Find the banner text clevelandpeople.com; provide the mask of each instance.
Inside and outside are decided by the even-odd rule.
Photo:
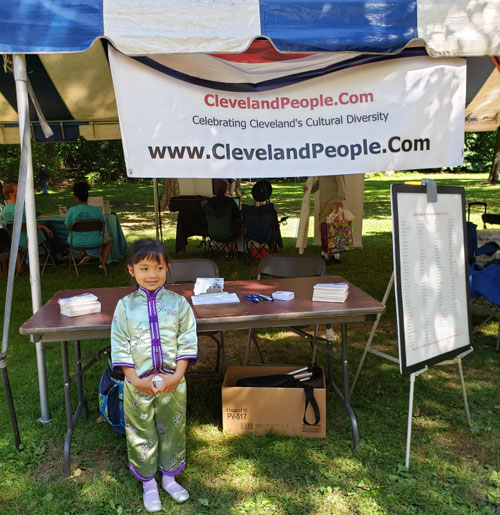
[[[204,159],[249,161],[256,160],[262,161],[275,160],[304,160],[328,158],[347,158],[354,160],[359,156],[375,155],[386,153],[426,152],[430,150],[430,138],[419,138],[409,139],[398,136],[391,136],[385,145],[379,142],[365,139],[357,143],[334,145],[325,145],[321,143],[306,143],[300,147],[279,147],[271,144],[259,147],[240,147],[227,143],[216,143],[212,145],[211,150],[207,150],[205,146],[178,145],[154,146],[148,146],[149,152],[152,159],[188,160],[200,160]]]

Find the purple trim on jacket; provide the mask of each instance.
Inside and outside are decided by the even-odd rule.
[[[146,295],[148,310],[148,315],[151,340],[151,346],[153,370],[151,373],[165,372],[168,373],[168,371],[162,367],[163,361],[163,356],[160,335],[158,316],[156,305],[156,300],[158,292],[163,288],[163,286],[152,292],[139,285],[139,289],[143,291]]]
[[[135,370],[135,365],[127,363],[121,362],[115,362],[117,363],[112,363],[112,367],[113,371],[120,371],[116,369],[118,369],[123,367],[134,368]]]
[[[176,359],[176,361],[184,360],[188,360],[188,366],[194,365],[196,363],[197,359],[197,355],[184,355],[182,356],[178,356]]]

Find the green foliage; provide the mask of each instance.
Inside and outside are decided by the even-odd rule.
[[[85,177],[90,186],[93,187],[101,183],[101,174],[98,172],[90,172],[85,175]]]
[[[63,143],[59,144],[65,155],[63,160],[64,166],[74,170],[78,173],[84,175],[89,172],[99,173],[101,182],[112,182],[125,178],[125,167],[122,144],[120,140],[96,141],[88,141],[80,137],[75,143]]]
[[[487,172],[491,167],[493,161],[494,151],[496,140],[496,131],[492,131],[490,132],[466,133],[465,138],[464,159],[464,163],[461,169],[474,172]]]
[[[19,145],[0,145],[0,179],[4,182],[15,182],[17,179],[19,167],[20,154]]]
[[[100,141],[88,141],[80,137],[76,142],[68,143],[40,143],[32,142],[33,166],[35,181],[36,185],[38,178],[37,173],[41,164],[45,164],[49,172],[51,187],[58,187],[68,180],[82,180],[88,174],[92,174],[91,179],[95,184],[106,182],[126,182],[126,176],[122,145],[120,140]],[[6,182],[17,181],[20,157],[20,150],[19,145],[0,145],[0,179]]]

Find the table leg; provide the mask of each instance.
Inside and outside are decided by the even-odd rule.
[[[70,476],[70,458],[71,442],[73,433],[83,408],[86,417],[87,411],[83,391],[82,375],[78,373],[81,369],[80,356],[80,342],[75,340],[75,356],[77,360],[76,368],[77,373],[75,378],[77,382],[78,400],[77,408],[74,413],[72,409],[71,392],[71,380],[68,355],[68,342],[61,342],[64,389],[65,405],[67,429],[64,446],[63,472],[66,476]]]
[[[64,447],[64,453],[63,472],[67,477],[70,473],[70,451],[71,439],[74,427],[73,426],[72,408],[71,399],[71,381],[69,369],[68,352],[68,343],[66,341],[61,342],[62,358],[64,389],[65,405],[67,430]]]
[[[80,341],[76,340],[74,343],[75,349],[76,374],[75,376],[77,385],[78,399],[78,405],[81,405],[83,409],[83,415],[86,421],[88,418],[88,409],[86,401],[84,397],[83,382],[82,370],[81,361],[81,356]]]
[[[356,416],[350,404],[349,376],[348,375],[348,360],[347,337],[347,323],[341,323],[341,335],[342,339],[341,348],[341,355],[343,374],[343,394],[335,384],[332,378],[331,371],[332,367],[331,363],[332,359],[331,353],[328,352],[328,379],[329,385],[344,406],[351,420],[353,445],[355,451],[359,448],[359,430]],[[327,345],[328,351],[331,350],[331,342],[328,340]]]
[[[342,339],[342,352],[343,374],[344,402],[347,411],[351,420],[353,441],[353,446],[356,451],[359,447],[359,430],[356,416],[350,404],[349,372],[348,367],[348,357],[347,334],[347,323],[341,323]]]

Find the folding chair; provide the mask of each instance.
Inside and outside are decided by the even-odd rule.
[[[487,229],[487,223],[489,224],[500,225],[500,214],[484,213],[483,212],[482,217],[482,218],[484,229]]]
[[[236,254],[237,247],[236,243],[238,239],[234,237],[235,224],[242,222],[234,219],[230,205],[225,205],[219,209],[216,209],[207,203],[203,208],[203,213],[205,228],[205,233],[207,237],[207,244],[204,251],[211,256],[221,254],[233,258]]]
[[[219,277],[219,271],[216,263],[208,259],[176,259],[169,262],[169,268],[167,274],[167,283],[195,282],[198,277],[204,277],[208,278],[215,277]],[[212,340],[216,345],[217,351],[215,368],[207,372],[191,372],[192,374],[201,375],[216,375],[223,376],[226,366],[225,361],[224,332],[210,332],[198,333],[199,337],[204,336]]]
[[[43,237],[44,236],[38,235],[38,248],[40,253],[45,254],[45,260],[42,267],[41,274],[43,275],[45,269],[50,259],[55,267],[56,265],[55,260],[51,253],[50,249]],[[19,252],[16,269],[16,277],[22,269],[22,266],[25,261],[28,254],[28,247],[22,247],[20,244],[19,248]],[[6,223],[6,229],[12,237],[13,227],[13,222]],[[21,229],[21,234],[27,234],[26,222],[22,222]]]
[[[500,225],[500,214],[487,213],[487,202],[481,201],[476,202],[472,202],[468,203],[468,221],[470,221],[471,206],[479,206],[483,207],[483,212],[481,217],[483,224],[483,229],[487,229],[487,224]]]
[[[322,256],[316,255],[270,255],[265,257],[260,261],[258,271],[257,280],[261,280],[263,276],[286,278],[301,277],[324,276],[326,268],[326,262]],[[259,345],[255,336],[255,329],[250,329],[248,335],[245,356],[245,365],[249,364],[251,344],[253,342],[258,352],[262,364],[264,364],[263,356]],[[303,331],[299,331],[303,326],[288,327],[289,330],[301,336],[305,336]],[[314,364],[316,358],[315,354],[316,348],[313,338],[310,340],[313,352],[312,361]],[[314,338],[317,336],[318,326],[315,326]],[[331,327],[328,323],[327,330]]]
[[[70,258],[69,263],[69,268],[73,264],[77,275],[79,275],[77,262],[74,257],[74,250],[77,249],[82,248],[86,250],[94,250],[99,249],[100,253],[98,262],[102,265],[104,271],[107,275],[107,269],[102,257],[102,250],[105,245],[104,239],[105,231],[105,222],[99,219],[93,220],[76,220],[70,227],[70,247],[69,254]],[[87,233],[89,232],[95,232],[100,233],[100,242],[98,245],[86,246],[79,245],[75,247],[73,244],[73,233]]]
[[[497,319],[499,324],[496,347],[496,351],[500,353],[500,265],[492,262],[487,264],[483,267],[477,263],[476,257],[484,254],[489,255],[495,254],[499,250],[499,245],[495,242],[488,242],[477,249],[477,244],[476,225],[467,221],[467,231],[469,262],[469,278],[471,301],[471,305],[478,307],[480,311],[487,313],[487,317],[483,321],[473,328],[472,332],[476,333],[492,320]]]
[[[245,257],[252,259],[261,259],[269,254],[274,254],[278,252],[278,248],[282,248],[282,242],[279,224],[285,221],[289,217],[284,217],[279,220],[273,203],[268,203],[261,205],[242,205],[242,213],[244,228],[244,245]]]

